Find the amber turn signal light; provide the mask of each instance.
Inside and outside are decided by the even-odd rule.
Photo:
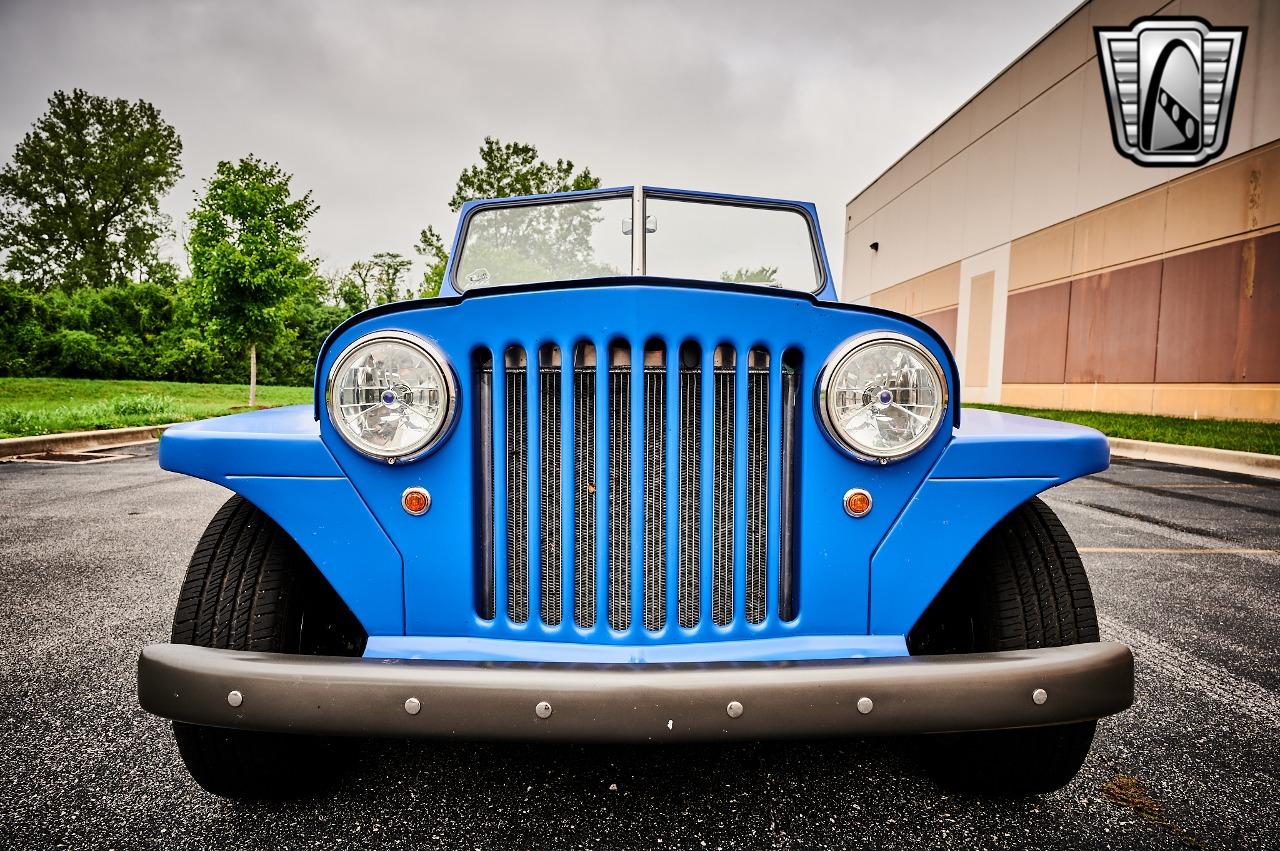
[[[422,487],[412,487],[405,490],[402,495],[402,506],[407,513],[414,516],[419,516],[425,513],[429,509],[431,502],[430,494]]]
[[[865,516],[872,510],[872,497],[866,490],[855,488],[847,491],[843,498],[844,508],[851,517],[858,518]]]

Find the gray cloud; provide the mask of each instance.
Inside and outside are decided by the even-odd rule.
[[[484,134],[536,143],[544,154],[588,165],[608,184],[646,183],[813,200],[819,204],[834,268],[839,270],[844,203],[1072,9],[1076,0],[1044,2],[665,2],[392,2],[353,4],[330,2],[18,2],[0,0],[0,155],[7,157],[55,88],[73,88],[155,103],[183,137],[185,178],[164,204],[180,228],[196,190],[218,161],[250,153],[281,162],[322,206],[312,228],[312,251],[333,268],[387,248],[408,253],[419,229],[431,223],[448,235],[455,221],[446,204],[459,171],[472,161]]]

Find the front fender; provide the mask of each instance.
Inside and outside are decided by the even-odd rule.
[[[873,554],[871,564],[869,630],[872,634],[906,634],[981,538],[1015,508],[1045,490],[1084,475],[1107,469],[1110,451],[1105,436],[1093,429],[1060,422],[969,408],[960,429]]]
[[[161,468],[207,480],[243,496],[274,520],[300,546],[370,635],[403,635],[404,627],[403,558],[322,442],[310,406],[298,405],[175,425],[163,433],[158,458]]]

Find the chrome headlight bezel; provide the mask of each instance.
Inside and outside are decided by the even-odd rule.
[[[459,385],[450,361],[434,343],[418,335],[399,330],[384,330],[369,333],[353,341],[335,358],[327,377],[325,390],[326,408],[333,429],[349,447],[363,456],[390,464],[405,463],[417,460],[431,453],[446,441],[455,425],[460,404]],[[337,411],[337,381],[353,356],[371,345],[388,342],[402,344],[414,349],[433,364],[442,378],[444,397],[444,415],[434,432],[409,447],[390,451],[364,445],[347,433]]]
[[[938,432],[949,408],[949,390],[944,370],[938,360],[929,349],[915,339],[899,333],[884,331],[870,331],[854,336],[840,345],[829,355],[820,372],[816,386],[816,407],[822,429],[832,443],[851,457],[867,463],[885,464],[907,458],[923,449]],[[866,348],[882,344],[895,344],[907,349],[920,358],[931,371],[938,388],[938,405],[932,416],[928,429],[909,442],[890,451],[880,450],[865,446],[850,439],[837,427],[828,406],[828,389],[833,377],[838,373],[846,360]]]

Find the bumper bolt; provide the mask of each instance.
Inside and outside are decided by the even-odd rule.
[[[404,708],[407,713],[411,715],[417,715],[421,709],[421,705],[420,700],[414,697],[409,697],[404,704]]]
[[[545,719],[550,717],[553,711],[550,702],[542,701],[535,706],[535,713],[538,718]]]
[[[726,708],[727,715],[731,718],[738,718],[744,713],[744,706],[738,701],[731,701]]]
[[[237,690],[232,690],[227,695],[226,700],[231,707],[239,707],[243,701],[243,695]]]
[[[874,708],[874,702],[868,697],[861,697],[857,702],[856,706],[859,713],[865,715],[871,713]]]
[[[1032,700],[1037,705],[1042,705],[1047,701],[1048,697],[1047,692],[1042,688],[1036,688],[1032,694]]]

